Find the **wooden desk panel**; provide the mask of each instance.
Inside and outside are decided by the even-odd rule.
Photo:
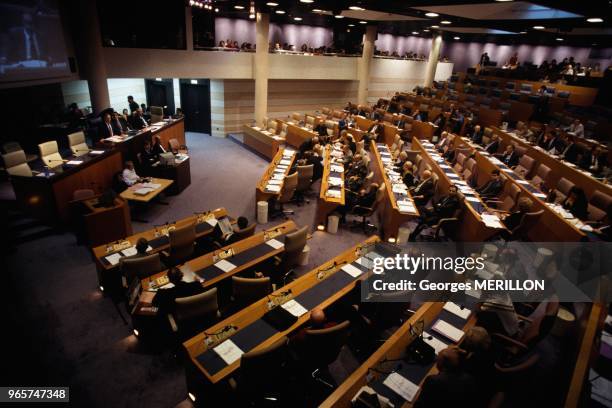
[[[263,155],[269,159],[272,159],[278,151],[283,140],[265,134],[249,125],[243,125],[243,136],[244,144]]]
[[[429,122],[425,122],[416,120],[412,120],[412,129],[411,134],[413,138],[431,140],[432,137],[437,127]]]
[[[128,203],[120,198],[116,198],[113,207],[104,208],[106,207],[99,208],[95,206],[98,204],[98,198],[84,201],[84,203],[91,212],[83,216],[88,245],[92,247],[101,245],[107,242],[115,241],[124,237],[132,234],[132,229],[130,213]]]
[[[286,143],[297,148],[299,148],[303,142],[309,139],[314,137],[318,137],[317,133],[306,128],[300,127],[294,124],[287,123],[287,128]]]
[[[141,183],[130,187],[119,194],[124,199],[138,202],[147,203],[152,200],[173,184],[173,180],[155,178],[151,178],[151,184],[158,184],[161,186],[156,189],[144,195],[140,195],[135,193],[136,188],[135,187],[140,185]]]
[[[177,139],[180,145],[186,145],[185,131],[184,124],[184,118],[179,118],[157,130],[151,132],[151,136],[159,136],[163,147],[169,150],[169,139]]]
[[[339,206],[345,205],[345,178],[344,171],[341,176],[342,180],[341,193],[341,197],[339,198],[328,197],[326,194],[329,186],[328,183],[328,179],[330,175],[331,157],[332,148],[330,144],[325,147],[323,166],[324,166],[321,182],[320,193],[317,201],[317,205],[315,217],[315,226],[322,225],[326,225],[327,221],[327,216]]]
[[[271,198],[280,196],[280,192],[276,193],[267,192],[265,188],[270,178],[273,174],[276,167],[280,162],[283,158],[283,153],[286,149],[280,147],[274,156],[271,162],[267,167],[266,170],[260,179],[256,187],[255,195],[256,203],[260,201],[269,201]],[[296,154],[294,154],[290,160],[292,165],[289,165],[284,173],[285,176],[287,176],[296,158]]]

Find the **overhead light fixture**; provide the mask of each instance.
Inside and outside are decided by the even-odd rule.
[[[447,20],[443,20],[442,19],[441,24],[445,24],[446,25],[451,24],[451,21]]]
[[[349,8],[350,10],[359,11],[364,11],[365,9],[361,7],[357,6],[350,6]]]
[[[271,7],[275,7],[278,6],[278,3],[272,2],[267,2],[266,5]]]
[[[413,35],[417,35],[420,33],[417,31],[413,31],[412,33]]]
[[[190,82],[192,84],[196,84],[196,85],[198,84],[198,80],[196,79],[191,79]]]
[[[251,19],[255,19],[255,2],[253,1],[250,2],[249,14],[249,18]]]
[[[324,11],[320,9],[312,9],[312,12],[317,13],[321,13]]]
[[[302,21],[302,18],[300,17],[294,17],[294,20],[297,21]]]
[[[189,399],[193,402],[197,401],[196,400],[196,399],[195,395],[189,392],[188,395]]]
[[[162,81],[162,78],[155,78],[156,81]]]
[[[275,13],[278,14],[285,14],[285,11],[283,10],[276,10]]]
[[[315,1],[313,0],[300,0],[301,3],[306,3],[310,4],[308,3],[312,3]]]
[[[555,41],[564,41],[564,39],[560,37],[559,37],[555,39],[557,40]]]
[[[355,27],[355,25],[353,24],[348,24],[348,27]]]
[[[341,19],[345,17],[343,16],[338,14],[338,15],[333,16],[337,19]]]
[[[594,18],[589,18],[588,17],[587,22],[592,23],[599,23],[603,22],[603,19],[601,18],[596,17]]]
[[[364,20],[358,22],[361,24],[367,24],[367,21],[362,21]]]
[[[544,26],[536,25],[538,26],[533,26],[533,29],[538,30],[542,30],[546,28]]]
[[[430,12],[429,12],[425,14],[425,16],[430,17],[438,17],[439,15],[438,13]]]
[[[214,11],[218,13],[219,12],[219,8],[215,8]]]
[[[234,8],[238,10],[242,10],[246,7],[239,5],[235,5]]]
[[[527,34],[527,32],[526,31],[523,31],[519,32],[519,34]]]
[[[439,27],[438,25],[432,25],[431,28],[436,29],[440,28]]]
[[[430,30],[428,29],[423,29],[424,32],[430,32]]]
[[[455,40],[460,40],[460,37],[456,36],[452,38]]]
[[[255,14],[249,14],[249,19],[255,19]]]

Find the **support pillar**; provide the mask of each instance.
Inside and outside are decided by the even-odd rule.
[[[425,80],[423,84],[424,87],[430,87],[434,80],[440,53],[441,46],[442,42],[442,35],[438,33],[433,36],[432,40],[432,44],[427,65],[426,69],[426,73]]]
[[[358,78],[359,82],[358,87],[358,96],[357,100],[358,104],[367,104],[367,100],[369,89],[369,82],[371,62],[373,57],[377,31],[377,27],[374,25],[367,25],[366,32],[364,37],[362,57],[359,62],[358,71]]]
[[[268,51],[269,45],[268,41],[269,29],[269,15],[262,13],[256,13],[256,50],[254,60],[253,73],[255,81],[255,120],[258,126],[262,126],[264,117],[267,115],[268,85],[269,68],[268,67]]]

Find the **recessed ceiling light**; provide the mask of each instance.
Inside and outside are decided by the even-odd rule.
[[[242,10],[246,7],[239,5],[235,5],[234,8],[240,10]]]
[[[438,13],[430,12],[429,12],[425,14],[425,16],[430,17],[438,17],[439,15]]]
[[[315,1],[313,0],[300,0],[301,3],[312,3]]]
[[[367,24],[367,21],[359,21],[360,24]]]
[[[275,13],[278,14],[285,14],[285,11],[283,10],[276,10]]]
[[[350,6],[349,9],[352,10],[357,11],[361,11],[365,10],[364,8],[357,6]]]
[[[413,35],[417,35],[420,33],[417,31],[413,31],[412,33]]]
[[[320,9],[312,9],[312,12],[317,13],[321,13],[324,11]]]
[[[218,13],[219,12],[219,8],[215,8],[214,11]]]
[[[446,20],[442,20],[441,23],[441,24],[445,24],[446,25],[451,24],[451,21]]]
[[[355,27],[355,25],[353,24],[348,24],[348,27]]]
[[[456,36],[452,38],[455,40],[460,40],[460,37]]]
[[[436,29],[440,28],[439,27],[438,25],[432,25],[431,28]]]
[[[338,19],[341,19],[345,17],[343,16],[338,14],[338,15],[333,16]]]
[[[430,32],[430,30],[429,29],[425,29],[422,31],[426,32]]]
[[[538,26],[533,26],[533,29],[538,30],[542,30],[546,28],[544,26],[536,25]]]
[[[519,32],[519,34],[527,34],[527,32],[526,31],[523,31]]]
[[[587,22],[592,23],[599,23],[603,22],[603,19],[601,18],[589,18],[588,17]]]
[[[564,41],[564,39],[559,37],[560,38],[556,38],[556,41]]]
[[[278,3],[272,2],[267,2],[266,5],[271,7],[275,7],[278,6]]]
[[[294,20],[297,21],[302,21],[302,18],[300,17],[294,17]]]

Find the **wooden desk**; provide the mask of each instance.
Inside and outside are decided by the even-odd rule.
[[[505,146],[512,143],[515,143],[527,149],[526,154],[535,159],[538,164],[543,164],[547,166],[552,170],[548,178],[549,188],[555,188],[560,178],[564,177],[583,189],[589,198],[596,191],[600,191],[605,194],[612,195],[612,186],[605,184],[589,175],[584,173],[576,167],[571,166],[554,157],[530,144],[526,141],[494,127],[493,132],[499,136],[501,144]]]
[[[278,151],[280,146],[284,142],[284,138],[274,135],[269,132],[265,131],[258,127],[254,127],[247,125],[243,125],[243,136],[244,144],[271,160]]]
[[[315,218],[315,226],[326,225],[328,215],[332,212],[339,206],[345,205],[345,185],[344,170],[341,172],[335,172],[331,170],[332,162],[332,153],[333,149],[331,145],[327,145],[324,152],[323,167],[323,173],[321,181],[321,187],[319,197],[317,201],[317,206]],[[329,181],[329,177],[334,177],[341,178],[342,182],[342,186],[335,186],[335,188],[330,188]],[[339,198],[326,195],[330,189],[341,192]],[[333,163],[337,166],[342,166],[342,164]]]
[[[142,195],[135,193],[136,190],[143,187],[143,183],[138,183],[134,185],[123,191],[120,195],[123,199],[138,202],[144,203],[148,203],[171,185],[173,184],[173,180],[153,178],[152,177],[151,184],[158,184],[161,186],[154,190]]]
[[[164,166],[159,163],[148,169],[146,175],[160,179],[172,180],[172,184],[166,189],[166,194],[173,195],[177,195],[179,194],[190,185],[191,181],[190,164],[190,158],[186,157],[185,159],[170,166]]]
[[[280,184],[281,188],[280,192],[275,192],[265,189],[268,183],[275,173],[281,174],[285,177],[288,175],[296,159],[295,151],[292,149],[279,148],[279,149],[266,169],[256,187],[255,195],[256,203],[260,201],[268,201],[274,197],[279,197],[282,190],[282,183]],[[288,160],[290,163],[284,171],[280,172],[280,168],[278,172],[275,171],[283,159]],[[284,157],[285,152],[295,152],[288,158]]]
[[[287,128],[286,143],[291,146],[299,148],[303,142],[314,137],[318,137],[318,133],[315,132],[305,127],[301,127],[291,123],[287,123]]]
[[[485,203],[479,197],[475,197],[479,200],[475,202],[464,200],[464,210],[457,227],[457,240],[468,242],[480,242],[490,238],[500,232],[504,228],[493,228],[486,225],[480,215],[490,212]],[[442,163],[449,168],[443,169],[439,163],[432,157],[433,153],[428,152],[423,142],[416,138],[412,138],[412,149],[418,151],[422,158],[439,178],[438,189],[447,192],[450,185],[461,179],[447,163]],[[436,157],[440,155],[435,153]],[[448,176],[455,174],[453,177]]]
[[[400,226],[404,223],[419,216],[419,213],[410,193],[406,196],[399,195],[393,192],[393,184],[390,179],[382,157],[390,157],[389,149],[384,145],[378,145],[372,140],[370,150],[375,157],[374,176],[377,181],[385,184],[385,199],[382,206],[378,210],[381,214],[383,238],[384,240],[397,239]],[[405,212],[400,211],[397,201],[400,198],[411,203],[415,211]]]
[[[126,201],[120,198],[116,198],[112,207],[98,207],[98,198],[93,199],[85,200],[83,203],[90,212],[83,216],[88,246],[92,247],[101,245],[107,242],[115,241],[124,237],[132,234],[132,229],[129,206]]]
[[[429,122],[425,122],[416,120],[412,120],[412,126],[411,137],[421,139],[431,140],[434,133],[437,128],[438,127]]]
[[[64,165],[50,170],[50,177],[44,177],[44,164],[40,161],[31,164],[32,169],[39,172],[38,176],[28,177],[12,176],[11,180],[17,201],[21,209],[35,217],[42,219],[52,224],[66,223],[70,218],[69,204],[73,199],[74,191],[80,189],[93,189],[99,194],[112,187],[114,175],[123,169],[123,164],[120,152],[112,150],[107,150],[103,154],[95,155],[89,154],[72,159],[83,162],[79,165]]]
[[[213,372],[206,369],[200,360],[207,351],[214,353],[211,349],[228,338],[232,339],[243,330],[253,324],[257,324],[268,310],[268,298],[258,301],[183,343],[184,347],[189,358],[188,364],[192,365],[195,370],[187,370],[195,377],[187,379],[189,391],[197,395],[195,390],[191,391],[190,384],[201,384],[203,379],[211,383],[217,383],[227,378],[239,368],[240,360],[228,365],[221,361],[222,366]],[[315,286],[323,284],[336,284],[336,279],[347,276],[346,281],[340,280],[340,290],[334,290],[330,296],[320,300],[311,301],[309,305],[301,304],[310,311],[316,307],[325,308],[339,299],[353,289],[357,280],[365,278],[366,272],[357,278],[352,278],[341,269],[340,265],[352,262],[360,256],[357,251],[365,245],[374,244],[380,240],[375,235],[362,243],[347,250],[333,259],[314,269],[292,282],[277,290],[270,295],[271,299],[283,297],[288,301],[290,297],[300,302],[300,296]],[[269,346],[282,337],[294,332],[310,318],[310,313],[307,313],[298,318],[297,322],[287,329],[258,340],[259,344],[251,349],[254,350]],[[234,331],[221,339],[217,339],[210,333],[219,333],[228,327],[235,327]],[[210,338],[212,344],[207,345],[206,338]],[[289,298],[285,294],[290,293]]]

